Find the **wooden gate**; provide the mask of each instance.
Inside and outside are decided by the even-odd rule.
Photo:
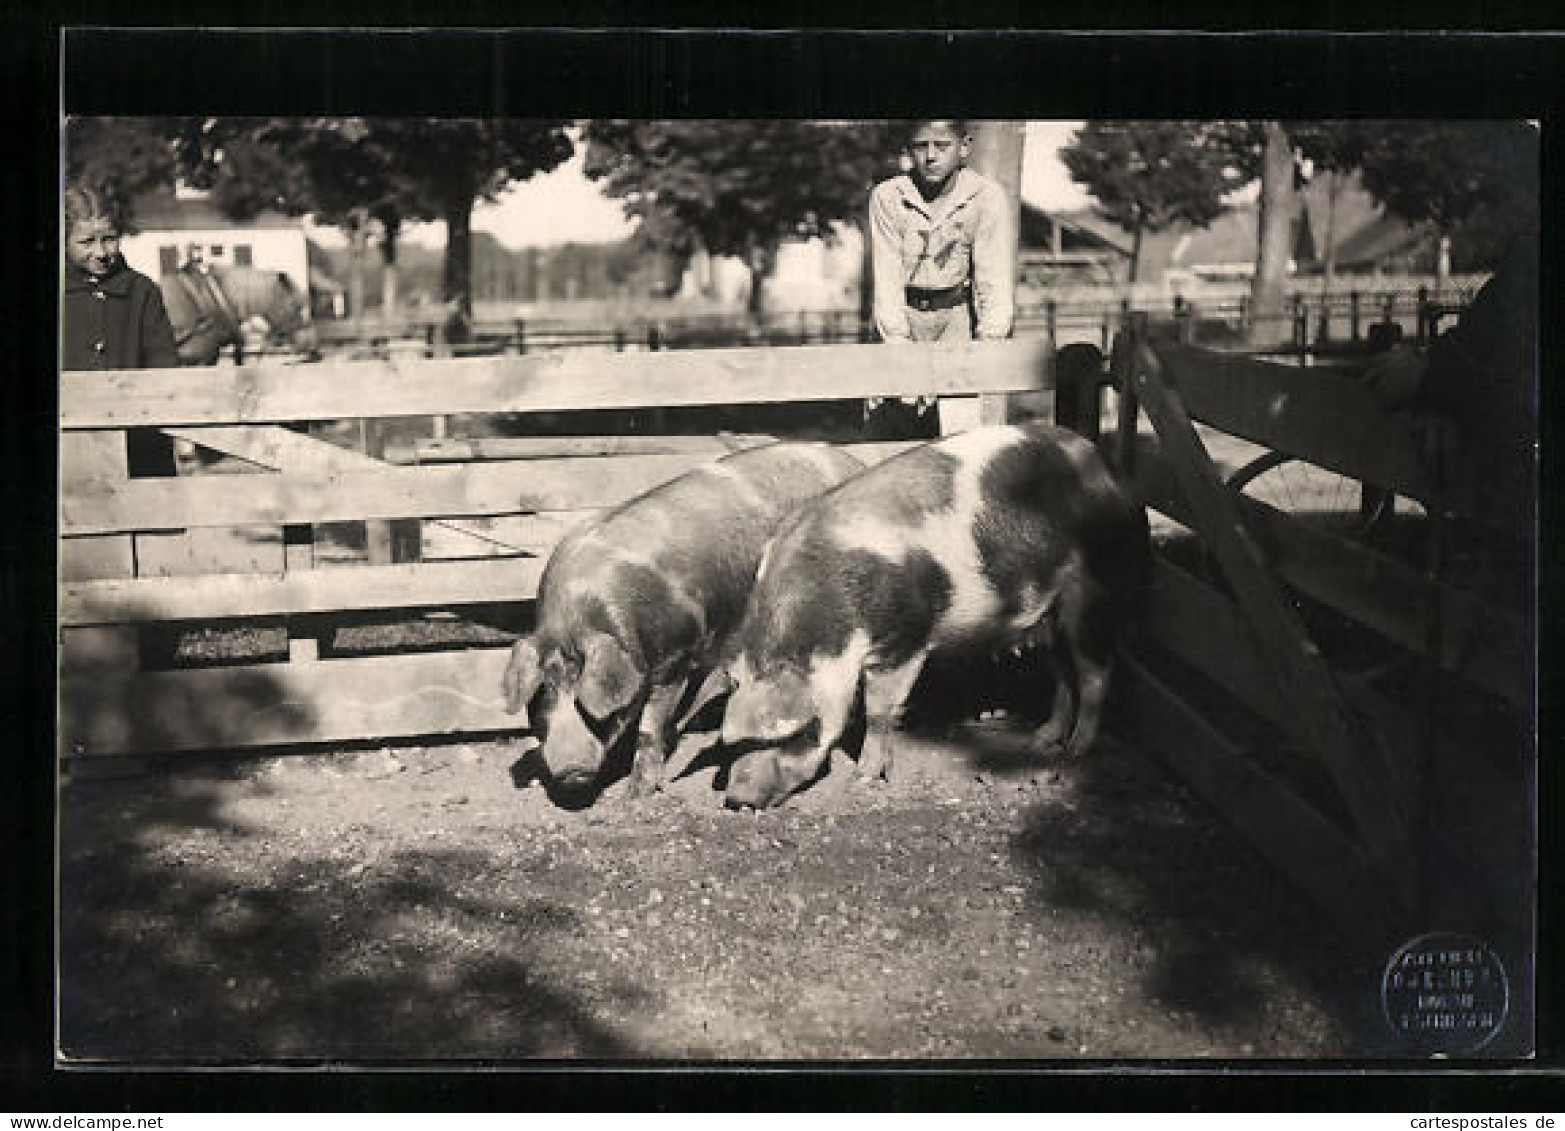
[[[1500,594],[1482,567],[1464,588],[1449,570],[1450,524],[1478,520],[1515,530],[1522,492],[1483,495],[1460,465],[1438,458],[1411,416],[1381,412],[1353,369],[1299,368],[1146,339],[1145,334],[1118,339],[1109,378],[1122,397],[1111,454],[1167,528],[1194,536],[1160,538],[1144,627],[1119,683],[1131,725],[1261,853],[1360,938],[1390,942],[1435,924],[1502,934],[1529,953],[1532,863],[1534,634],[1527,594]],[[1266,462],[1353,484],[1356,494],[1334,515],[1250,497],[1212,452],[1238,448]],[[1062,357],[1060,403],[1077,405],[1088,432],[1098,431],[1092,391],[1068,390]],[[1464,744],[1453,714],[1506,723]],[[1388,491],[1401,499],[1402,516],[1385,519]],[[1360,663],[1367,641],[1375,663]]]

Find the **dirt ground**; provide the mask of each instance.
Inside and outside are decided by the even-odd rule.
[[[152,1063],[635,1061],[1036,1061],[1332,1058],[1396,1053],[1378,1009],[1383,955],[1360,956],[1154,759],[1109,735],[1082,761],[1046,761],[1027,752],[1022,717],[957,724],[928,719],[901,740],[893,782],[869,787],[836,772],[780,809],[754,815],[721,807],[722,768],[701,760],[663,796],[636,802],[617,784],[588,809],[561,808],[532,776],[524,738],[255,757],[171,758],[70,777],[61,792],[60,1050],[68,1060]]]
[[[721,807],[721,768],[701,760],[663,796],[632,801],[619,782],[587,809],[562,809],[530,775],[525,739],[236,760],[170,761],[129,776],[75,775],[62,787],[60,1050],[67,1059],[145,1062],[675,1060],[1323,1058],[1372,1053],[1382,1046],[1377,965],[1351,959],[1317,916],[1153,762],[1109,737],[1085,760],[1049,763],[1025,752],[1018,718],[905,735],[893,783],[866,786],[835,772],[779,810],[754,814]]]

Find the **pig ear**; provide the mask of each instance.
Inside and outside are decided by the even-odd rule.
[[[542,671],[536,646],[530,638],[522,638],[514,644],[502,683],[508,713],[516,714],[533,699],[542,680]]]
[[[719,665],[710,672],[700,686],[694,701],[703,704],[721,696],[731,693],[737,685],[737,681],[725,666]]]
[[[719,665],[710,672],[699,687],[686,710],[676,726],[676,730],[682,730],[709,704],[715,700],[731,693],[737,685],[736,681],[723,665]]]
[[[630,705],[639,691],[640,675],[622,646],[610,636],[600,634],[592,637],[584,650],[582,674],[577,689],[577,702],[594,719],[604,719]]]

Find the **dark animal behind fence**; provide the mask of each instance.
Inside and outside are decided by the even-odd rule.
[[[306,297],[282,271],[240,266],[203,269],[188,266],[159,280],[182,361],[186,365],[213,365],[225,347],[235,346],[243,361],[244,327],[256,319],[264,320],[268,342],[311,354],[316,345]]]

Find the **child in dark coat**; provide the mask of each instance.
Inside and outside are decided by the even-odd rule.
[[[126,265],[118,250],[123,227],[120,210],[104,193],[74,184],[64,191],[65,261],[61,316],[61,370],[100,370],[175,367],[180,363],[173,330],[156,283]]]
[[[118,250],[124,222],[120,207],[104,192],[82,185],[70,185],[64,191],[64,257],[61,308],[60,366],[63,371],[177,367],[181,364],[173,330],[157,284],[127,265]],[[127,433],[128,462],[131,475],[167,475],[173,472],[173,447],[168,437],[156,431],[135,429]],[[61,448],[68,467],[78,462],[75,449],[89,440],[81,438]]]

